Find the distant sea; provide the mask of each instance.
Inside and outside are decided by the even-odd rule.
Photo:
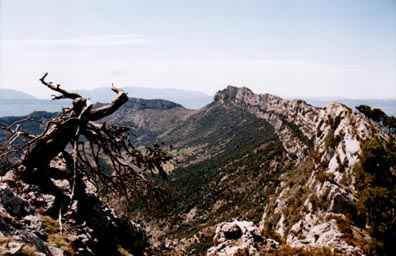
[[[63,101],[39,100],[37,99],[0,99],[0,117],[9,116],[18,116],[25,115],[29,114],[34,111],[41,111],[56,112],[62,110],[62,108],[68,106],[70,103]]]

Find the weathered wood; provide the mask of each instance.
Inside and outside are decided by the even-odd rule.
[[[43,77],[39,80],[47,87],[61,94],[52,98],[55,99],[65,99],[63,98],[73,99],[73,107],[69,111],[58,117],[50,123],[45,131],[31,143],[30,147],[27,151],[23,160],[23,163],[28,169],[41,168],[48,166],[50,161],[60,153],[63,152],[66,146],[75,139],[78,131],[82,133],[88,129],[88,122],[99,120],[110,115],[119,109],[122,105],[128,101],[128,98],[126,94],[122,89],[112,86],[112,90],[117,94],[111,103],[94,109],[91,105],[87,107],[87,102],[85,98],[76,93],[71,93],[61,88],[61,85],[53,86],[51,82],[44,81],[49,73],[45,73]]]
[[[93,185],[99,195],[106,196],[112,195],[119,198],[135,197],[139,195],[137,191],[141,189],[140,194],[150,186],[143,171],[157,169],[162,177],[166,178],[166,174],[162,167],[162,163],[168,161],[169,157],[161,151],[159,147],[149,148],[145,151],[134,148],[129,141],[128,128],[109,125],[105,123],[94,123],[112,114],[128,101],[128,96],[122,89],[112,85],[112,91],[116,94],[111,103],[96,107],[92,104],[88,105],[86,98],[76,93],[69,92],[58,85],[54,86],[52,82],[46,82],[47,72],[40,80],[43,85],[59,94],[53,96],[53,100],[62,99],[69,99],[73,100],[72,106],[63,110],[58,116],[50,120],[42,133],[37,137],[11,127],[18,124],[16,123],[4,128],[12,136],[19,136],[27,141],[19,168],[21,177],[25,182],[38,185],[44,193],[54,194],[55,198],[54,207],[50,210],[50,214],[56,217],[60,210],[65,213],[70,202],[75,200],[83,202],[86,195],[86,181]],[[51,166],[51,161],[62,154],[68,168],[64,173]],[[52,179],[65,179],[69,181],[71,193],[67,195],[55,185]]]

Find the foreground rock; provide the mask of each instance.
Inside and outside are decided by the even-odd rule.
[[[18,179],[15,171],[10,171],[0,178],[0,255],[100,255],[118,255],[124,252],[129,252],[135,255],[143,255],[148,242],[145,233],[140,226],[128,220],[115,216],[113,212],[99,201],[94,194],[87,193],[81,202],[75,202],[71,208],[59,218],[49,215],[56,198],[52,195],[43,193],[38,186],[26,184]]]
[[[243,221],[236,221],[222,223],[217,226],[216,231],[214,238],[214,242],[215,246],[211,247],[207,252],[207,256],[218,256],[249,255],[251,256],[260,255],[259,251],[275,249],[279,248],[279,243],[274,240],[270,239],[266,239],[261,236],[258,227],[253,224],[253,222]]]

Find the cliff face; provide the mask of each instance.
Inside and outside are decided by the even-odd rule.
[[[64,212],[53,212],[56,199],[54,195],[38,186],[25,183],[19,178],[17,170],[10,170],[5,175],[0,177],[0,255],[51,255],[55,256],[72,255],[123,255],[122,252],[132,252],[136,255],[143,255],[148,243],[146,234],[141,226],[125,218],[119,218],[92,193],[87,192],[86,196],[80,201],[76,201]],[[67,195],[71,195],[71,186],[67,180],[59,179],[53,179],[55,187]],[[57,161],[53,161],[54,166],[61,167],[65,164]]]
[[[285,149],[289,154],[290,159],[302,159],[307,151],[312,145],[312,138],[315,132],[315,125],[319,118],[319,113],[320,109],[312,106],[301,100],[286,100],[270,94],[257,95],[247,88],[240,88],[229,86],[224,90],[217,93],[215,100],[223,103],[230,102],[243,108],[254,114],[259,118],[267,121],[273,126]]]
[[[365,227],[357,224],[354,220],[357,214],[357,205],[360,195],[356,178],[356,170],[365,159],[364,145],[374,138],[380,138],[384,141],[392,141],[392,135],[388,134],[380,125],[369,120],[362,115],[341,104],[333,103],[323,108],[314,107],[300,100],[286,100],[269,94],[257,95],[246,88],[229,87],[216,95],[215,99],[221,103],[230,102],[241,107],[272,124],[289,157],[293,162],[293,166],[281,175],[279,184],[270,201],[266,204],[260,226],[262,230],[269,230],[277,232],[290,246],[328,246],[348,254],[363,254],[363,247],[369,240],[369,235]]]

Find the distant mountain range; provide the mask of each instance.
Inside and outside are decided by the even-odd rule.
[[[197,109],[202,107],[210,103],[213,97],[201,92],[194,91],[169,88],[160,89],[158,88],[131,87],[130,87],[122,88],[127,92],[129,97],[137,98],[150,99],[162,99],[172,101],[180,104],[187,108],[193,109]],[[80,94],[85,96],[96,102],[108,102],[112,100],[113,94],[108,92],[110,92],[108,87],[103,87],[90,90],[82,90],[78,91]]]
[[[43,99],[38,99],[28,94],[14,90],[4,89],[0,89],[0,116],[15,116],[26,115],[34,111],[46,111],[50,112],[59,111],[64,107],[70,103],[66,100],[62,101],[54,101]],[[150,99],[162,99],[172,101],[182,105],[187,108],[192,109],[198,109],[210,103],[213,97],[200,92],[177,89],[170,88],[168,89],[161,89],[137,87],[127,87],[123,89],[128,93],[128,97]],[[109,88],[98,88],[90,90],[79,90],[78,93],[88,98],[93,102],[111,102],[113,95]]]
[[[11,89],[1,89],[0,87],[0,100],[9,99],[29,99],[31,100],[36,98],[26,93]]]
[[[43,99],[38,99],[26,93],[11,89],[0,89],[0,116],[13,116],[26,115],[34,111],[45,111],[52,112],[59,111],[64,107],[68,105],[69,101],[54,101]],[[166,89],[135,87],[128,87],[124,88],[128,93],[129,97],[148,99],[163,99],[175,102],[189,109],[198,109],[204,107],[212,101],[213,97],[201,92],[177,89],[170,88]],[[335,98],[304,98],[310,105],[323,107],[332,102],[338,102],[346,105],[350,107],[355,107],[359,105],[368,105],[372,107],[379,108],[389,115],[396,116],[396,99],[357,99]],[[108,88],[98,88],[90,90],[78,90],[80,94],[87,97],[94,102],[110,102],[113,96]]]

